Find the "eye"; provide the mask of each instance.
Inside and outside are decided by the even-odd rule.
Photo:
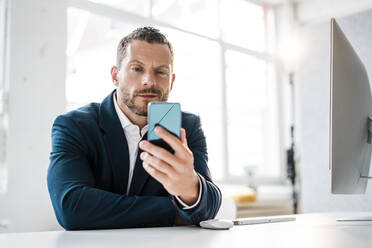
[[[144,70],[142,68],[137,66],[133,66],[132,68],[131,66],[131,70],[136,72],[140,72]]]
[[[157,71],[156,73],[160,75],[167,75],[167,72],[163,71]]]

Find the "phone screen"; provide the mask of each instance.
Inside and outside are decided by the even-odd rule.
[[[162,126],[164,128],[174,135],[180,138],[181,118],[181,109],[179,103],[157,102],[153,102],[148,104],[148,126],[149,124],[148,133],[148,140],[152,143],[159,146],[164,148],[172,153],[174,153],[173,149],[165,142],[154,132],[154,128],[158,125]]]

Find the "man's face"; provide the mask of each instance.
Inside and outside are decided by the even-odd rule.
[[[158,101],[167,101],[168,99],[169,93],[172,88],[175,76],[172,72],[171,63],[171,54],[167,45],[163,44],[150,44],[145,41],[133,40],[127,45],[126,54],[115,77],[113,73],[114,84],[118,87],[117,94],[117,99],[119,104],[124,104],[134,113],[141,116],[147,116],[147,106],[149,102]]]

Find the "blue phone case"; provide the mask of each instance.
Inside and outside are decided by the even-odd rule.
[[[148,106],[148,126],[149,124],[148,132],[148,140],[152,143],[161,147],[173,153],[174,153],[173,149],[165,142],[154,132],[154,128],[159,125],[166,129],[171,133],[179,138],[180,138],[181,118],[181,109],[179,103],[159,102],[151,102]]]

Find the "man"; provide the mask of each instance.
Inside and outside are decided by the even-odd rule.
[[[153,101],[167,101],[175,79],[173,71],[173,52],[171,44],[159,30],[150,27],[138,28],[119,42],[117,53],[117,65],[112,67],[111,72],[113,82],[116,88],[101,104],[93,103],[58,117],[53,124],[52,133],[52,149],[47,179],[50,196],[58,222],[67,230],[159,226],[171,226],[181,224],[197,224],[204,220],[214,218],[218,211],[221,201],[221,193],[211,180],[207,164],[207,155],[206,142],[198,117],[189,113],[182,113],[181,139],[178,139],[161,127],[155,129],[156,134],[170,145],[175,152],[171,153],[146,141],[147,137],[147,104]]]

